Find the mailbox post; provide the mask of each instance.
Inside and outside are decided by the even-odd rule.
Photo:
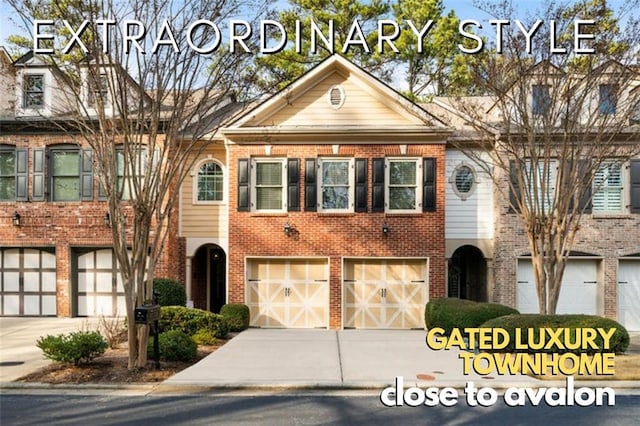
[[[158,304],[159,294],[154,292],[154,305],[145,305],[135,308],[134,315],[136,324],[151,326],[153,324],[152,328],[154,340],[153,346],[154,350],[154,366],[156,369],[160,369],[159,356],[159,345],[158,341],[159,327],[160,305]]]

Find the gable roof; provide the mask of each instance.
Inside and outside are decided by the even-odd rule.
[[[407,132],[441,134],[450,132],[450,128],[442,120],[411,101],[383,82],[339,55],[334,54],[323,61],[282,90],[240,116],[224,130],[225,134],[274,133],[282,134],[293,133],[301,134],[320,133],[324,134],[352,132],[371,133],[392,130]],[[325,89],[332,81],[341,79],[341,81],[351,80],[357,90],[391,111],[397,119],[395,124],[382,123],[367,114],[367,105],[362,106],[362,119],[352,123],[325,120],[321,117],[311,123],[292,122],[274,123],[273,118],[282,119],[283,111],[298,101],[302,102],[306,97],[317,102],[319,95],[312,91],[317,88]],[[294,110],[288,115],[296,115]]]

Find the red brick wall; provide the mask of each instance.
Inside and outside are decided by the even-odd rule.
[[[108,208],[105,201],[97,201],[98,189],[98,179],[94,177],[94,201],[60,202],[31,201],[27,202],[0,202],[0,247],[55,247],[56,260],[57,316],[71,316],[71,288],[73,280],[71,266],[71,249],[75,247],[112,247],[111,229],[105,225],[104,218]],[[0,144],[12,145],[18,148],[29,148],[29,174],[28,193],[30,199],[32,193],[33,149],[58,144],[81,144],[79,136],[65,134],[45,135],[19,134],[21,135],[0,135]],[[179,279],[184,283],[183,276],[184,242],[174,236],[168,239],[156,276],[162,275]],[[22,225],[18,227],[13,225],[12,218],[16,212],[20,213]],[[177,230],[177,213],[173,222]]]
[[[407,156],[420,157],[435,157],[437,161],[437,210],[433,212],[409,215],[377,213],[327,214],[301,211],[267,215],[263,214],[237,211],[237,166],[239,158],[265,157],[264,146],[251,146],[229,145],[229,256],[228,289],[230,302],[245,302],[244,264],[246,256],[328,256],[330,260],[330,327],[337,328],[341,326],[342,270],[342,257],[429,257],[429,297],[445,296],[444,191],[444,145],[427,144],[409,146]],[[304,206],[304,191],[305,159],[331,155],[332,146],[320,145],[272,145],[271,157],[301,158],[300,205]],[[341,145],[338,157],[368,158],[368,205],[370,210],[371,196],[372,157],[400,156],[399,145]],[[286,236],[282,228],[287,221],[295,229],[291,236]],[[389,224],[390,232],[385,236],[382,232],[383,223]]]

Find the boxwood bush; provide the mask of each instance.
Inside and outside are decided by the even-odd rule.
[[[503,305],[492,303],[484,303],[455,298],[437,298],[429,301],[425,308],[425,324],[427,328],[439,327],[443,329],[445,335],[449,335],[454,328],[478,327],[490,319],[500,317],[506,315],[519,313],[517,310]]]
[[[197,345],[191,337],[183,332],[178,330],[171,330],[160,334],[158,338],[159,354],[160,360],[167,361],[189,361],[194,360],[197,356]],[[147,347],[147,355],[150,360],[153,356],[153,338],[150,338]]]
[[[526,346],[528,342],[528,329],[533,329],[534,342],[539,342],[540,328],[568,328],[572,330],[570,341],[575,342],[575,330],[579,328],[602,328],[607,330],[613,328],[617,329],[610,340],[610,349],[603,349],[603,338],[598,334],[595,343],[599,349],[586,349],[578,348],[573,350],[567,349],[559,349],[555,345],[548,349],[529,350],[529,352],[584,353],[608,352],[623,353],[629,346],[629,334],[623,326],[614,320],[594,315],[584,315],[580,314],[570,315],[517,314],[505,316],[489,320],[482,325],[482,327],[493,328],[503,328],[510,334],[509,346],[499,351],[504,352],[527,352],[526,349],[515,350],[515,329],[521,329],[521,336],[520,340]]]
[[[167,278],[154,278],[153,283],[153,290],[159,292],[159,304],[162,306],[185,306],[186,302],[186,294],[185,289],[179,281]]]
[[[108,346],[107,342],[99,332],[95,331],[91,332],[83,331],[78,331],[67,334],[53,335],[49,335],[42,337],[37,341],[36,346],[42,350],[45,357],[57,362],[70,363],[77,365],[84,361],[89,361],[103,355]]]
[[[220,313],[226,320],[230,330],[236,332],[245,330],[249,327],[250,319],[250,311],[248,306],[243,304],[226,304],[221,307]]]
[[[219,338],[223,338],[227,335],[229,330],[226,321],[221,315],[199,309],[189,308],[182,306],[161,306],[160,313],[159,328],[161,332],[173,330],[178,330],[183,332],[190,336],[194,335],[200,330],[210,330],[214,337]]]

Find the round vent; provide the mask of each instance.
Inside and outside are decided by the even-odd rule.
[[[330,106],[335,109],[338,109],[342,107],[345,101],[345,93],[343,88],[339,85],[335,85],[330,88],[328,92],[328,101]]]

